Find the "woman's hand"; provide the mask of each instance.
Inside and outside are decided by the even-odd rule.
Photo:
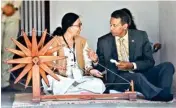
[[[95,69],[91,69],[90,72],[90,74],[96,77],[103,78],[103,77],[102,73]]]
[[[58,66],[57,69],[59,72],[59,74],[65,77],[67,77],[66,72],[66,67],[64,66]]]
[[[95,64],[98,60],[98,57],[96,53],[96,52],[89,48],[86,50],[88,52],[88,56]]]

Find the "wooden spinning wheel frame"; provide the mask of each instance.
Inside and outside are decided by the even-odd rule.
[[[131,91],[123,92],[125,93],[105,94],[88,94],[84,95],[80,94],[76,95],[41,95],[40,81],[40,75],[41,75],[43,79],[48,86],[50,86],[46,74],[47,73],[57,80],[59,81],[60,80],[54,73],[51,69],[52,68],[60,68],[54,64],[53,61],[64,59],[67,57],[63,56],[53,56],[52,54],[61,48],[63,46],[59,46],[52,48],[50,48],[55,40],[58,40],[54,36],[45,46],[44,44],[47,32],[47,30],[45,30],[42,34],[40,41],[37,44],[36,32],[34,28],[32,31],[32,41],[30,41],[28,37],[24,31],[22,31],[23,37],[26,44],[26,47],[16,40],[12,38],[13,43],[18,46],[20,50],[13,49],[9,48],[6,48],[6,50],[12,53],[19,55],[22,58],[6,60],[5,63],[10,64],[17,64],[16,66],[9,70],[9,72],[12,72],[23,67],[25,68],[22,71],[16,79],[14,83],[18,83],[27,73],[27,78],[25,86],[26,89],[31,79],[32,81],[32,90],[33,97],[32,101],[35,102],[40,102],[41,100],[52,99],[62,100],[79,99],[115,99],[115,98],[119,99],[123,99],[136,100],[136,93],[134,90],[134,85],[132,80],[130,84],[131,88]]]

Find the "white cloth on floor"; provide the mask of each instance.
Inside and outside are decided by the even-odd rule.
[[[53,91],[54,96],[55,95],[62,94],[78,94],[82,92],[89,92],[102,94],[105,90],[105,86],[101,80],[101,79],[93,77],[94,76],[83,76],[81,79],[77,80],[69,78],[64,77],[59,75],[57,75],[60,79],[60,81],[58,81],[49,75],[47,75],[47,77],[49,81],[50,87],[47,86],[43,79],[42,78],[42,83],[44,88],[44,92],[47,94],[48,92],[46,91]],[[78,85],[74,86],[74,82],[78,83],[76,84]]]

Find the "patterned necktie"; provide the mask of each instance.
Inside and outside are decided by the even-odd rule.
[[[124,61],[129,62],[129,56],[127,55],[129,55],[126,47],[124,43],[124,39],[123,38],[119,38],[118,41],[119,41],[120,49],[119,48],[120,55],[122,60],[120,61]],[[135,73],[133,71],[129,70],[128,71],[131,73]],[[127,71],[127,70],[123,70],[126,71]]]
[[[119,41],[119,45],[120,49],[119,48],[120,55],[122,59],[121,61],[129,61],[127,52],[127,48],[125,47],[124,40],[123,38],[119,38],[118,41]]]

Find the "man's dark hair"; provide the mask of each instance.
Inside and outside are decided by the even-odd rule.
[[[130,25],[131,23],[131,19],[129,15],[125,12],[121,10],[118,10],[114,11],[111,15],[111,17],[116,18],[120,18],[121,20],[122,25],[125,24],[126,24]]]
[[[128,14],[130,16],[131,20],[131,25],[129,25],[128,29],[129,27],[129,29],[133,29],[137,30],[136,24],[135,24],[133,15],[132,14],[129,9],[125,8],[122,8],[124,9],[120,9],[122,10]]]

